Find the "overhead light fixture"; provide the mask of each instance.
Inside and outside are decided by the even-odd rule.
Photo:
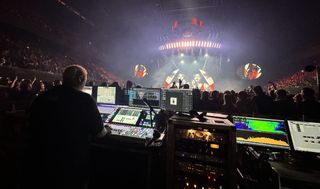
[[[196,47],[203,48],[213,48],[217,49],[221,48],[221,44],[219,43],[214,42],[210,41],[192,40],[188,41],[179,41],[170,43],[166,43],[160,46],[159,45],[159,50],[177,49],[182,48],[192,48]]]

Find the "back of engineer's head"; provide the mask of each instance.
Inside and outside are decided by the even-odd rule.
[[[87,70],[81,66],[79,65],[71,65],[66,68],[63,73],[63,85],[66,86],[74,88],[78,90],[82,90],[86,83],[87,79]]]

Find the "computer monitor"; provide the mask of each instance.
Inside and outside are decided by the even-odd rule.
[[[139,121],[143,111],[142,109],[132,108],[119,108],[117,112],[115,114],[111,121],[113,123],[118,123],[122,124],[133,125],[133,126],[138,125],[138,121]]]
[[[92,86],[85,86],[82,90],[82,92],[86,93],[92,96],[93,92],[93,90]]]
[[[285,121],[281,120],[261,118],[246,117],[240,116],[233,116],[233,122],[236,128],[237,139],[237,143],[250,145],[261,146],[269,148],[273,148],[290,149],[288,138],[285,127]]]
[[[161,103],[161,89],[159,88],[133,88],[132,90],[128,91],[129,101],[129,106],[144,107],[149,107],[144,103],[143,98],[147,99],[148,103],[154,108],[159,108]]]
[[[190,112],[193,108],[193,103],[192,90],[188,89],[167,89],[169,90],[165,90],[165,101],[164,99],[165,105],[165,109],[167,110],[179,112]]]
[[[303,152],[307,152],[320,153],[320,123],[310,122],[296,121],[288,120],[288,126],[290,131],[290,135],[292,140],[294,150]]]
[[[116,87],[112,87],[98,86],[97,89],[97,103],[106,104],[116,104]]]

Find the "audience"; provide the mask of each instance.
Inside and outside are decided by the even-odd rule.
[[[211,111],[220,111],[221,109],[221,108],[223,102],[219,99],[219,93],[220,95],[219,91],[215,90],[216,91],[212,91],[211,95],[210,108]]]
[[[36,40],[26,40],[22,37],[16,36],[11,35],[11,36],[4,32],[0,32],[0,66],[12,68],[22,68],[32,70],[41,71],[52,74],[56,74],[61,75],[63,70],[66,66],[80,62],[89,72],[88,81],[102,82],[103,81],[108,80],[111,74],[106,70],[99,65],[85,61],[80,57],[75,57],[64,55],[67,54],[73,54],[65,52],[68,50],[62,51],[60,48],[53,45],[46,45],[47,43],[41,41],[40,39]]]
[[[315,92],[313,89],[306,87],[302,89],[301,93],[302,97],[301,110],[302,115],[303,115],[307,118],[311,119],[315,119],[319,118],[320,114],[320,105],[318,101],[316,100],[315,96]]]
[[[304,87],[301,92],[294,95],[289,95],[287,91],[283,89],[274,90],[275,97],[273,99],[268,92],[264,92],[261,86],[255,86],[252,91],[243,90],[238,93],[231,91],[220,92],[216,90],[211,92],[205,91],[201,91],[198,89],[193,89],[193,100],[195,109],[198,110],[212,112],[223,112],[227,114],[231,114],[251,116],[261,116],[281,118],[312,119],[319,119],[320,115],[320,107],[319,103],[316,99],[315,92],[312,88]],[[15,109],[20,109],[24,110],[36,96],[55,86],[61,85],[61,81],[57,80],[50,82],[35,79],[21,79],[17,77],[2,77],[0,80],[1,89],[0,87],[0,103],[10,103],[14,104]],[[134,87],[142,87],[139,85],[135,85],[132,81],[128,81],[125,89],[121,87],[117,81],[110,84],[106,82],[101,83],[101,86],[112,86],[116,87],[117,97],[117,104],[127,105],[128,92],[127,91]],[[9,109],[11,111],[12,105],[8,105]]]
[[[250,112],[250,100],[248,98],[248,94],[244,91],[240,91],[237,97],[236,105],[237,113],[240,114],[247,115],[251,115],[249,114],[253,112]]]
[[[296,111],[295,108],[294,104],[293,99],[289,99],[286,91],[282,89],[275,91],[276,97],[276,98],[274,102],[274,114],[283,117],[293,117]]]
[[[284,89],[290,92],[296,93],[295,92],[298,90],[304,87],[309,87],[316,86],[316,72],[308,72],[301,71],[297,72],[291,76],[277,81],[274,83],[269,81],[267,86],[268,88],[268,94],[270,90],[270,94],[271,93],[275,91],[277,89]],[[272,97],[272,94],[269,95]]]
[[[224,96],[224,103],[222,104],[221,111],[222,112],[226,114],[231,115],[235,113],[236,113],[236,107],[234,103],[233,102],[233,96],[231,94],[225,93]]]
[[[273,113],[273,101],[271,97],[266,95],[263,91],[262,87],[260,86],[255,86],[253,89],[254,93],[254,97],[252,99],[252,108],[254,113],[257,114],[268,115],[272,115]]]
[[[203,110],[210,110],[210,104],[209,106],[210,99],[209,101],[210,93],[208,91],[204,91],[203,90],[202,95],[200,102],[200,106],[201,106]]]

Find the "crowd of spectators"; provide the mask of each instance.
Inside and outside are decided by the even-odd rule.
[[[0,66],[6,67],[21,68],[29,69],[54,74],[61,74],[66,66],[73,64],[80,64],[86,68],[89,72],[88,79],[90,80],[88,81],[99,82],[105,81],[109,79],[108,71],[98,64],[92,63],[88,61],[84,61],[79,57],[74,57],[66,55],[63,50],[54,48],[49,49],[48,47],[44,47],[42,40],[38,38],[38,41],[32,40],[26,40],[15,38],[4,33],[0,33]]]
[[[270,84],[272,84],[274,88],[279,89],[285,89],[289,91],[289,92],[293,91],[300,90],[304,87],[309,87],[316,86],[316,73],[315,71],[311,72],[306,72],[302,70],[303,71],[299,71],[288,77],[284,78],[272,83],[270,81]]]
[[[307,85],[298,85],[302,83],[306,83],[306,79],[309,78],[315,79],[315,72],[303,74],[299,72],[290,77],[293,86],[301,90],[296,93],[290,93],[286,89],[291,87],[284,84],[286,80],[281,80],[281,82],[274,83],[270,82],[268,84],[267,90],[264,91],[262,86],[250,86],[249,88],[239,92],[238,93],[233,90],[229,91],[229,90],[222,92],[216,90],[211,92],[207,91],[201,91],[198,89],[193,89],[193,98],[194,108],[197,110],[201,110],[211,112],[219,112],[231,115],[261,116],[270,118],[291,119],[300,119],[320,120],[320,104],[314,89],[315,83]],[[178,86],[175,82],[169,87],[175,89],[180,88],[187,89],[190,87],[186,84],[183,85],[180,80]],[[282,87],[279,83],[283,84]]]
[[[193,102],[195,110],[211,112],[219,112],[231,115],[262,116],[273,118],[289,118],[301,120],[303,118],[319,120],[320,118],[320,105],[317,100],[315,92],[312,88],[306,87],[303,88],[300,93],[294,94],[289,94],[285,89],[275,89],[271,91],[264,91],[261,86],[253,86],[249,89],[238,92],[228,90],[223,92],[217,91],[201,91],[198,89],[193,89]],[[61,81],[47,82],[35,79],[32,80],[28,79],[18,79],[17,77],[12,79],[8,78],[0,78],[0,85],[0,103],[5,102],[6,106],[2,106],[8,110],[17,109],[25,109],[35,97],[47,90],[57,85],[61,85]],[[122,88],[117,82],[110,83],[104,82],[100,85],[105,86],[113,86],[117,88],[117,104],[127,105],[127,100],[128,96],[125,95],[127,90],[133,87],[142,87],[138,85],[136,86],[130,81],[128,81],[126,87]],[[187,89],[189,85],[179,85],[179,88]]]
[[[0,67],[6,68],[10,68],[10,70],[18,69],[31,70],[38,73],[46,73],[43,75],[52,75],[59,77],[67,66],[74,64],[80,64],[88,70],[88,84],[107,82],[111,82],[119,78],[109,72],[100,65],[89,61],[80,55],[76,56],[65,48],[58,45],[50,43],[49,41],[38,37],[28,33],[22,33],[10,28],[4,28],[6,29],[0,32]],[[9,75],[4,73],[0,73],[0,98],[1,110],[5,110],[24,109],[34,97],[40,93],[62,83],[58,80],[54,81],[50,81],[45,78],[37,78],[33,76],[26,77],[19,75]]]
[[[237,93],[234,90],[221,92],[217,91],[207,92],[208,91],[201,92],[197,89],[194,90],[194,103],[195,109],[211,112],[219,112],[231,115],[242,115],[254,117],[264,117],[284,119],[305,120],[309,120],[320,121],[320,104],[317,99],[314,89],[305,86],[298,94],[289,94],[286,90],[282,89],[274,90],[273,94],[266,91],[265,92],[261,86],[255,86],[248,90],[244,90]]]

